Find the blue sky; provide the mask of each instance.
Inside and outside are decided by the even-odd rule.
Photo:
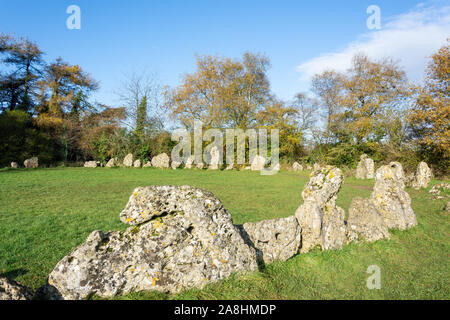
[[[450,1],[369,0],[321,1],[266,1],[242,0],[140,1],[136,0],[124,1],[116,0],[64,1],[0,0],[0,31],[26,37],[37,42],[46,54],[46,60],[51,61],[60,56],[71,64],[78,64],[100,82],[101,88],[93,97],[98,101],[114,106],[119,104],[114,91],[118,89],[124,73],[137,72],[144,70],[158,73],[161,84],[173,86],[179,84],[182,74],[195,71],[195,54],[215,54],[232,57],[239,57],[247,50],[266,54],[271,59],[272,67],[269,74],[273,92],[282,99],[291,99],[295,93],[309,90],[309,76],[326,68],[345,69],[354,51],[365,51],[373,58],[389,55],[402,60],[401,64],[413,80],[421,76],[427,57],[445,43],[445,39],[450,36]],[[66,28],[66,8],[73,3],[81,8],[81,30],[70,30]],[[366,21],[369,16],[365,11],[369,5],[378,5],[381,10],[381,30],[367,30]]]

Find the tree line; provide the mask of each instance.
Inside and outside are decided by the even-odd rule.
[[[367,153],[377,161],[384,162],[397,160],[412,168],[420,161],[427,161],[439,174],[447,174],[450,163],[449,78],[450,68],[449,41],[430,57],[422,84],[411,84],[397,62],[390,58],[372,60],[362,52],[354,56],[350,68],[344,72],[329,69],[311,78],[311,94],[298,92],[290,102],[279,99],[271,90],[268,75],[271,60],[265,55],[247,52],[239,59],[207,55],[197,55],[196,71],[183,76],[180,85],[173,87],[162,87],[153,75],[132,74],[125,78],[118,91],[119,108],[91,102],[91,93],[99,88],[99,83],[79,66],[70,64],[59,58],[49,64],[43,60],[44,54],[37,45],[29,40],[2,34],[0,38],[0,132],[2,139],[0,146],[0,165],[6,166],[12,161],[20,161],[35,154],[46,164],[67,163],[93,159],[104,161],[112,157],[121,157],[130,152],[144,161],[161,152],[169,153],[173,145],[166,115],[170,116],[172,123],[192,130],[194,121],[202,121],[204,128],[280,129],[280,157],[285,161],[320,162],[343,166],[354,167],[362,153]]]

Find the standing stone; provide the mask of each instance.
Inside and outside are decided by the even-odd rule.
[[[123,161],[123,165],[127,167],[129,167],[133,166],[133,156],[132,154],[128,154],[128,156],[127,154]]]
[[[169,168],[169,164],[170,160],[169,156],[165,153],[162,153],[152,158],[152,162],[151,160],[152,166],[159,168]]]
[[[24,162],[24,167],[27,168],[37,168],[39,164],[38,163],[38,159],[37,157],[33,157],[29,159],[26,159]]]
[[[266,160],[263,156],[257,155],[253,158],[253,159],[250,167],[252,171],[258,171],[263,170],[266,162]]]
[[[200,163],[196,165],[196,168],[199,169],[203,169],[204,168],[204,164],[202,163]]]
[[[264,261],[264,263],[270,263],[277,260],[285,261],[298,253],[301,245],[301,229],[295,216],[290,216],[290,217],[278,219],[266,220],[254,223],[246,223],[238,228],[240,228],[242,237],[249,243],[256,248],[259,259]]]
[[[111,231],[105,234],[100,231],[93,231],[85,242],[60,261],[49,275],[47,287],[51,287],[60,294],[63,299],[84,299],[93,293],[101,297],[111,297],[115,295],[145,290],[154,290],[163,292],[174,293],[187,288],[203,288],[206,284],[227,278],[234,272],[254,271],[258,268],[256,251],[245,243],[238,230],[233,224],[230,213],[224,209],[220,200],[208,191],[187,186],[153,186],[139,189],[136,197],[131,197],[133,203],[127,206],[121,216],[135,217],[135,211],[144,208],[160,208],[161,212],[157,219],[149,220],[153,216],[149,214],[142,224],[131,226],[124,232]]]
[[[448,201],[444,210],[447,211],[445,212],[450,214],[450,201]]]
[[[344,210],[336,205],[337,194],[343,182],[344,178],[341,170],[332,166],[327,166],[319,170],[313,172],[309,182],[306,185],[302,193],[304,203],[296,210],[295,215],[301,227],[302,237],[302,245],[301,252],[305,253],[317,246],[323,250],[338,249],[342,247],[346,240],[346,231],[344,222],[345,214]]]
[[[18,167],[18,163],[16,162],[11,162],[11,168],[17,169]]]
[[[142,160],[138,159],[134,161],[133,166],[136,168],[140,168],[141,166],[141,161]]]
[[[97,166],[97,162],[95,161],[87,161],[84,163],[84,167],[89,168],[96,168]]]
[[[294,162],[293,167],[292,165],[293,171],[301,171],[303,170],[303,166],[298,163],[299,162]]]
[[[317,171],[321,170],[321,165],[318,163],[314,163],[313,168],[312,167],[313,171]]]
[[[417,190],[421,189],[422,188],[427,188],[429,183],[432,179],[433,175],[431,170],[425,162],[420,162],[416,171],[410,182],[411,187],[412,187]]]
[[[117,160],[116,158],[112,158],[107,162],[106,167],[114,167],[116,166],[118,161]]]
[[[366,154],[362,154],[360,157],[360,161],[357,166],[356,173],[356,178],[359,179],[373,179],[374,177],[374,161],[367,156]]]
[[[179,167],[180,167],[181,163],[176,161],[172,161],[171,163],[171,167],[174,171],[175,170]]]
[[[29,288],[18,283],[17,282],[4,277],[0,277],[0,300],[31,300],[34,295],[33,291]]]
[[[148,162],[144,164],[143,167],[144,168],[152,167],[152,165],[150,161],[146,161]]]
[[[408,193],[404,190],[405,186],[404,181],[404,174],[401,165],[397,162],[391,162],[391,164],[380,167],[377,171],[375,177],[375,183],[373,191],[370,198],[377,210],[381,213],[388,228],[393,228],[403,230],[417,225],[416,217],[411,207],[411,199]]]
[[[362,241],[373,242],[385,238],[390,238],[390,235],[382,214],[378,211],[370,199],[363,199],[358,197],[353,199],[349,209],[349,213],[347,223],[347,232],[348,242],[357,241]]]
[[[193,157],[192,155],[188,157],[185,164],[185,168],[188,169],[192,169],[194,160],[195,159],[194,156]]]
[[[311,171],[313,170],[313,167],[311,165],[307,164],[306,166],[306,170]]]
[[[209,169],[212,170],[216,170],[219,168],[220,160],[220,153],[217,147],[215,146],[214,145],[211,149],[210,154],[211,156]]]

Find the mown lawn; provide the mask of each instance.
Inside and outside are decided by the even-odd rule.
[[[119,222],[119,213],[124,207],[133,189],[138,186],[157,185],[190,185],[207,189],[215,193],[231,213],[236,224],[292,215],[302,202],[300,194],[310,172],[282,172],[273,176],[262,176],[257,172],[140,169],[128,168],[55,168],[28,170],[0,170],[0,275],[10,277],[35,289],[44,284],[47,276],[59,260],[84,241],[92,230],[124,230],[127,226]],[[236,275],[226,280],[212,284],[201,290],[192,289],[176,295],[168,295],[151,292],[136,293],[117,298],[127,299],[450,299],[450,218],[442,210],[447,200],[432,200],[427,190],[417,191],[408,188],[419,225],[407,231],[393,231],[392,240],[384,240],[371,244],[351,244],[341,250],[322,252],[316,251],[294,257],[288,261],[269,264],[264,270],[244,275]],[[338,203],[346,212],[354,196],[368,197],[374,181],[364,181],[347,178],[339,194]],[[378,265],[381,270],[381,290],[369,290],[366,286],[368,265]]]

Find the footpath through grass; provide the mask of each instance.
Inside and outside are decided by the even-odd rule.
[[[157,185],[189,185],[206,189],[213,192],[231,213],[235,224],[293,215],[297,207],[302,203],[301,192],[310,172],[281,172],[273,176],[261,176],[258,172],[240,171],[160,170],[152,168],[147,169],[121,168],[55,168],[28,170],[0,170],[0,275],[12,278],[36,289],[45,283],[46,278],[58,261],[83,242],[93,230],[124,230],[127,226],[119,221],[119,214],[124,207],[133,189],[138,186]],[[211,284],[202,290],[187,290],[175,296],[151,292],[136,293],[116,298],[125,299],[381,299],[450,299],[450,238],[449,215],[442,211],[448,198],[444,200],[431,200],[428,190],[416,191],[408,188],[419,225],[407,231],[392,231],[392,240],[382,240],[372,244],[351,244],[338,251],[314,252],[296,256],[288,261],[270,264],[261,272],[233,276],[226,280]],[[354,196],[369,197],[374,181],[364,181],[347,178],[338,196],[338,205],[347,210]],[[381,290],[369,290],[366,286],[368,265],[378,265],[381,270]]]

